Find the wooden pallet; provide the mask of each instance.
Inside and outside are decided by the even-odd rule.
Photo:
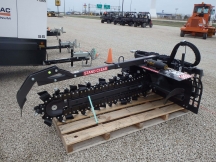
[[[153,94],[145,98],[139,98],[138,101],[134,101],[126,105],[117,104],[111,107],[107,106],[107,108],[102,109],[96,112],[99,123],[97,125],[92,113],[90,111],[84,116],[80,114],[76,115],[75,119],[71,120],[67,120],[64,124],[57,121],[58,120],[53,120],[53,122],[58,134],[62,141],[67,153],[75,152],[96,145],[106,142],[107,140],[111,140],[125,135],[163,122],[183,115],[187,113],[185,109],[169,101],[165,106],[163,103],[164,99],[157,95]]]

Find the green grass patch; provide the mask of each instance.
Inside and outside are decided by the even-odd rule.
[[[71,15],[67,17],[83,18],[92,19],[96,19],[100,20],[100,16],[95,16],[81,15]]]
[[[161,21],[157,20],[152,20],[153,25],[169,26],[176,27],[182,27],[185,23],[186,22],[182,22],[170,21],[165,21],[159,20]]]

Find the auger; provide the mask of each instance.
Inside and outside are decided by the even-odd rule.
[[[22,111],[22,109],[26,101],[26,96],[35,82],[40,86],[69,79],[91,75],[115,69],[122,69],[120,74],[118,74],[107,80],[103,78],[99,78],[98,84],[92,85],[89,81],[85,84],[71,85],[62,91],[56,88],[51,96],[47,91],[39,92],[38,94],[43,103],[33,108],[36,114],[41,114],[45,124],[51,126],[53,118],[57,118],[59,122],[64,122],[68,119],[73,119],[75,115],[80,113],[85,115],[86,111],[91,111],[92,105],[96,111],[116,103],[126,104],[131,101],[136,100],[141,96],[146,96],[151,91],[165,98],[164,103],[165,103],[169,100],[197,114],[198,112],[203,90],[201,79],[203,75],[203,70],[196,67],[199,63],[201,59],[200,53],[196,46],[189,42],[183,41],[175,46],[170,56],[160,54],[153,52],[147,52],[138,50],[134,51],[135,60],[124,61],[124,57],[120,57],[117,63],[115,63],[99,67],[80,71],[72,72],[67,71],[54,66],[45,69],[32,74],[28,76],[17,93],[17,101]],[[185,61],[185,52],[180,60],[174,58],[180,45],[191,48],[195,55],[195,63],[190,63]]]

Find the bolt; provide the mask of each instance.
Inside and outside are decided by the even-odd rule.
[[[57,105],[53,105],[51,108],[53,111],[56,110],[57,110]]]
[[[33,78],[30,80],[34,81],[36,79]]]

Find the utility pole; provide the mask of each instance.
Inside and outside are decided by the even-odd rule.
[[[131,8],[132,0],[131,0],[130,7],[130,11],[131,13]]]
[[[64,17],[65,15],[65,0],[64,1]]]
[[[123,14],[123,8],[124,0],[122,0],[122,16]]]

